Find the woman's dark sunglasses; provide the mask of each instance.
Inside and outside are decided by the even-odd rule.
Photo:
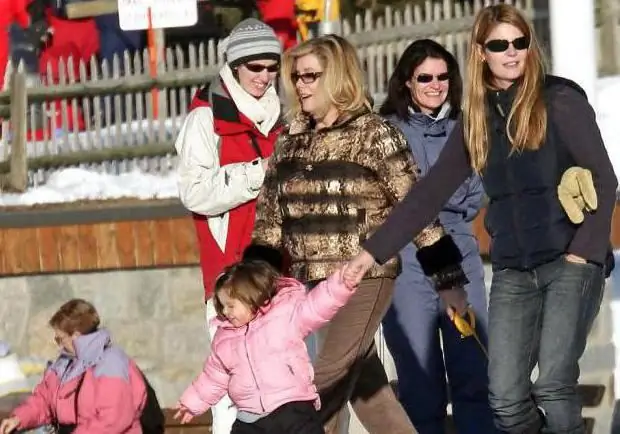
[[[301,79],[301,81],[305,84],[310,84],[316,81],[322,74],[322,72],[308,72],[304,73],[292,73],[291,76],[292,83],[295,84]]]
[[[523,36],[510,41],[503,39],[496,39],[488,41],[484,44],[485,48],[490,52],[499,53],[508,50],[511,43],[515,50],[524,50],[529,48],[530,41],[527,36]]]
[[[450,79],[450,74],[448,73],[443,73],[435,76],[431,74],[421,73],[416,77],[416,81],[419,83],[424,83],[424,84],[432,82],[435,77],[438,81],[446,81]]]
[[[245,67],[250,71],[256,73],[260,73],[266,70],[270,73],[276,73],[279,71],[280,65],[276,63],[276,64],[271,65],[267,66],[261,64],[247,63],[246,62]]]

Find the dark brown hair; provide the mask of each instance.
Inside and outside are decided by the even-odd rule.
[[[267,262],[259,260],[251,260],[247,261],[243,261],[226,268],[217,280],[215,284],[214,305],[217,313],[220,318],[225,318],[224,311],[224,307],[220,302],[217,296],[221,291],[227,291],[228,296],[240,301],[249,307],[254,314],[258,312],[260,308],[267,306],[277,291],[277,284],[280,274],[270,265]]]
[[[389,81],[387,97],[379,111],[382,116],[386,116],[394,114],[399,118],[406,121],[410,118],[409,105],[417,111],[421,111],[411,96],[411,92],[407,87],[406,83],[412,79],[415,70],[425,61],[429,58],[445,60],[449,77],[449,87],[447,99],[451,107],[449,118],[456,119],[461,110],[462,90],[463,86],[458,63],[455,57],[442,45],[431,39],[421,39],[413,42],[407,47],[400,58],[394,71]]]
[[[53,315],[49,321],[49,325],[53,328],[58,329],[70,335],[77,331],[81,334],[88,334],[97,330],[100,323],[100,319],[96,310],[92,304],[82,299],[72,299],[61,306],[57,312]]]

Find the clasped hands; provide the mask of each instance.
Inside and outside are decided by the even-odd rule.
[[[597,197],[591,172],[587,169],[574,166],[565,171],[558,186],[557,191],[559,201],[572,223],[577,224],[582,223],[585,217],[583,212],[591,212],[597,210]],[[348,285],[354,286],[359,284],[366,273],[375,263],[374,258],[366,251],[361,249],[360,253],[346,264],[343,276]],[[455,312],[462,316],[466,313],[469,306],[464,288],[455,288],[437,291],[446,308],[448,315],[452,318]],[[570,253],[565,256],[569,262],[584,263],[585,259]]]

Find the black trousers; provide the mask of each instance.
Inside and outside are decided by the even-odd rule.
[[[314,402],[292,402],[283,405],[267,416],[253,423],[245,423],[238,420],[233,424],[231,434],[324,434],[324,430],[314,406]]]

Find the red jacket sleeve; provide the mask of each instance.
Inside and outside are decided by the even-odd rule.
[[[28,429],[51,423],[51,417],[52,394],[58,387],[58,378],[55,372],[50,369],[44,375],[42,380],[35,388],[31,396],[26,399],[22,404],[13,411],[12,416],[17,417],[20,422],[19,429]]]
[[[23,28],[27,28],[30,24],[30,17],[27,11],[27,7],[31,1],[28,0],[10,0],[9,3],[11,5],[10,9],[11,21],[16,22]]]

